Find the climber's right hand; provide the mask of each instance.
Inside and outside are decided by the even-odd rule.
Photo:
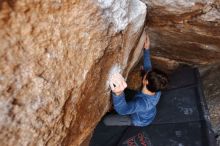
[[[127,87],[127,83],[126,83],[124,78],[123,78],[121,74],[117,73],[115,75],[114,73],[110,79],[110,85],[112,92],[118,96],[123,93],[124,89]]]

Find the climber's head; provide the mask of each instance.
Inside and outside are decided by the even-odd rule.
[[[148,72],[145,72],[144,77],[143,75],[143,79],[142,82],[144,87],[145,85],[147,89],[152,92],[157,92],[163,90],[167,87],[168,82],[168,78],[166,74],[163,72],[159,70],[155,69],[152,70]]]

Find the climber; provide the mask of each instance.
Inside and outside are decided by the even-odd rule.
[[[150,124],[154,119],[156,114],[156,106],[160,98],[161,94],[161,90],[165,89],[167,87],[168,79],[165,73],[155,69],[152,69],[150,57],[150,49],[149,51],[150,41],[148,36],[148,34],[144,43],[144,64],[143,68],[145,73],[144,73],[142,81],[142,91],[137,91],[137,92],[131,101],[126,101],[125,96],[124,90],[127,86],[125,79],[124,79],[120,73],[112,75],[111,79],[110,80],[110,86],[112,91],[112,95],[114,108],[118,114],[111,114],[104,117],[104,124],[108,126],[121,126],[125,125],[142,126],[146,126]]]

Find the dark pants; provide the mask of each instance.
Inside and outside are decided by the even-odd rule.
[[[104,124],[107,126],[129,126],[133,125],[132,122],[132,120],[130,116],[128,115],[118,115],[116,112],[114,113],[115,112],[111,113],[107,115],[106,114],[103,120]],[[137,91],[129,89],[126,88],[124,92],[125,94],[126,101],[128,101],[132,100],[132,99],[135,95],[137,92]]]

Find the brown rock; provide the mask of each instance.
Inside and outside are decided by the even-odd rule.
[[[213,129],[216,134],[216,135],[220,136],[220,105],[220,88],[219,90],[220,84],[220,66],[217,66],[213,67],[213,65],[210,69],[210,67],[204,72],[206,73],[202,73],[203,84],[204,86],[204,91],[208,107],[210,115],[210,117],[212,124]],[[218,137],[218,144],[220,144],[220,137]]]
[[[158,57],[171,59],[180,62],[184,62],[190,64],[194,64],[198,65],[205,64],[214,64],[220,62],[220,10],[219,12],[220,4],[220,0],[191,0],[193,1],[183,0],[145,0],[145,2],[149,7],[148,25],[149,29],[148,30],[151,37],[153,52],[152,54]]]
[[[0,1],[0,42],[1,46],[0,51],[0,122],[0,145],[4,146],[47,145],[68,145],[77,146],[86,138],[109,107],[110,100],[107,82],[109,74],[115,71],[120,71],[127,75],[129,71],[139,58],[141,48],[136,48],[142,32],[146,11],[146,6],[138,0],[130,1],[118,0],[120,1],[77,1],[27,1],[23,0],[19,1],[6,1]]]

